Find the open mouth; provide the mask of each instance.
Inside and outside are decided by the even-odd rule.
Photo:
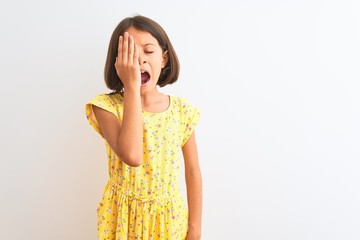
[[[141,83],[142,85],[147,83],[148,81],[149,83],[150,78],[150,74],[148,72],[144,71],[142,71],[141,74]]]

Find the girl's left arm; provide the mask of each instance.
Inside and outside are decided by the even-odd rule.
[[[202,211],[202,181],[201,172],[199,164],[198,157],[197,146],[195,137],[195,133],[194,131],[182,148],[183,156],[184,157],[185,175],[187,190],[187,196],[189,213],[188,226],[188,232],[186,240],[196,240],[201,239],[201,233]]]

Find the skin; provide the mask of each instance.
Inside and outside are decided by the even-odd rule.
[[[110,146],[123,162],[132,167],[137,167],[142,164],[143,154],[143,133],[142,110],[150,112],[161,112],[167,109],[170,103],[169,97],[159,92],[156,86],[162,68],[164,68],[168,60],[167,51],[163,52],[156,39],[149,33],[131,27],[119,38],[118,55],[115,64],[116,71],[124,86],[124,109],[122,122],[119,121],[117,117],[103,109],[93,106],[94,112],[101,130],[105,138]],[[201,173],[199,165],[195,133],[193,133],[182,148],[182,152],[184,157],[185,173],[189,213],[189,226],[186,240],[196,240],[201,239],[202,196],[202,182]],[[145,85],[141,85],[141,71],[147,71],[150,75],[150,81]]]

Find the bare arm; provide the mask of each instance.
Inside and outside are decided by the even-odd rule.
[[[189,218],[188,227],[189,225],[188,234],[186,240],[197,240],[201,238],[201,232],[202,210],[202,180],[200,168],[198,158],[197,148],[195,136],[195,132],[194,131],[190,137],[182,148],[184,158],[185,166],[185,175],[187,190],[187,194],[189,213]]]
[[[118,75],[123,82],[124,86],[124,109],[122,123],[112,114],[100,108],[93,106],[94,112],[103,135],[113,150],[119,157],[122,161],[131,166],[135,167],[141,165],[143,154],[143,135],[142,114],[140,88],[141,86],[141,76],[139,62],[139,54],[137,46],[134,43],[134,38],[126,33],[125,32],[124,37],[120,36],[119,41],[118,56],[115,65]]]
[[[100,108],[93,106],[94,113],[104,137],[117,156],[125,163],[130,166],[136,167],[142,164],[142,141],[143,137],[142,126],[141,105],[140,96],[138,102],[137,99],[136,93],[126,92],[128,93],[124,93],[124,110],[122,124],[116,116],[109,112]],[[141,107],[138,107],[139,103]]]

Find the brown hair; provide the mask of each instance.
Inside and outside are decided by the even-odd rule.
[[[177,81],[180,69],[180,65],[175,51],[166,33],[162,27],[157,23],[151,19],[140,15],[133,17],[129,17],[122,20],[115,29],[111,37],[109,45],[108,52],[106,60],[104,72],[104,76],[107,87],[116,92],[122,92],[124,87],[124,86],[121,80],[118,76],[114,65],[115,63],[118,51],[119,36],[123,35],[126,30],[131,26],[138,30],[147,32],[151,34],[157,40],[160,47],[162,48],[163,52],[167,51],[168,57],[168,61],[165,67],[161,71],[158,81],[157,85],[161,87],[171,84]]]

